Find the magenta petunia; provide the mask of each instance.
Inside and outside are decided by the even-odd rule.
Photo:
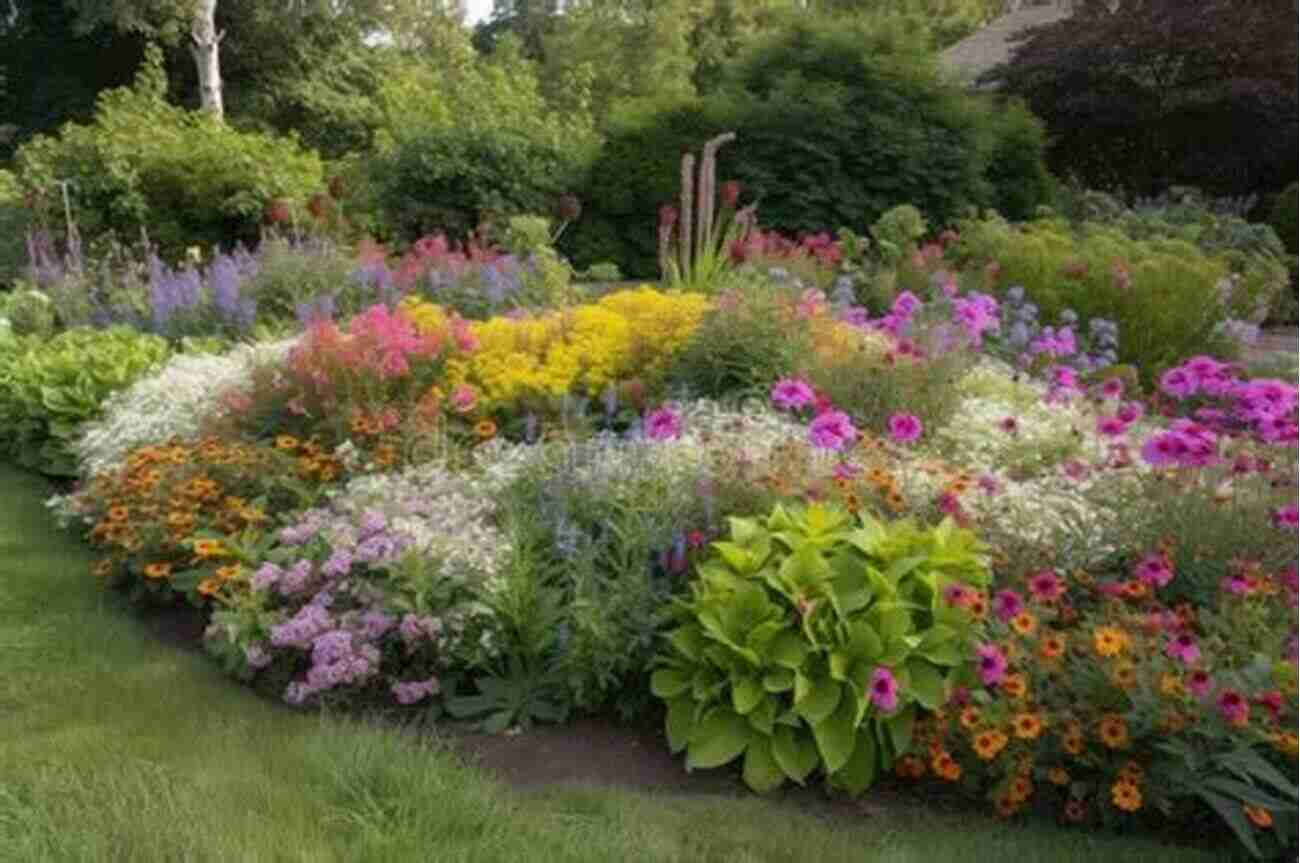
[[[888,421],[889,432],[894,441],[900,443],[910,443],[919,439],[923,431],[922,421],[917,417],[910,414],[893,414]]]
[[[879,709],[887,713],[891,713],[897,709],[899,701],[899,690],[897,681],[889,668],[880,665],[872,671],[869,694],[871,702]]]
[[[1007,669],[1007,661],[1005,656],[997,645],[989,643],[984,643],[977,648],[978,664],[981,679],[986,686],[996,685],[1002,681]]]
[[[1194,394],[1198,388],[1198,381],[1195,375],[1182,367],[1176,367],[1165,372],[1160,378],[1160,387],[1163,392],[1178,399],[1184,399]]]
[[[1154,587],[1164,587],[1173,579],[1174,573],[1168,559],[1161,555],[1153,554],[1145,557],[1134,567],[1134,575],[1143,582]]]
[[[646,438],[657,441],[664,441],[679,438],[682,432],[682,423],[680,415],[669,406],[664,406],[653,411],[646,417],[644,426]]]
[[[993,601],[994,612],[998,618],[1004,622],[1008,622],[1022,612],[1026,606],[1020,594],[1013,590],[1005,589],[996,594]]]
[[[1125,389],[1125,385],[1123,379],[1115,377],[1107,379],[1101,386],[1101,392],[1104,398],[1108,399],[1117,400],[1123,396]]]
[[[1249,702],[1242,694],[1230,689],[1226,689],[1217,697],[1217,706],[1225,721],[1234,726],[1241,726],[1247,724],[1249,717]]]
[[[1276,510],[1273,514],[1273,523],[1277,527],[1294,531],[1300,528],[1300,510],[1296,503],[1291,503]]]
[[[1053,602],[1061,598],[1065,592],[1065,585],[1061,578],[1050,570],[1042,570],[1029,578],[1029,589],[1035,599],[1042,602]]]
[[[1194,697],[1202,698],[1209,692],[1213,685],[1213,681],[1209,674],[1202,669],[1196,669],[1191,672],[1186,681],[1186,688]]]
[[[1194,637],[1188,633],[1182,633],[1168,640],[1165,650],[1166,655],[1187,665],[1193,665],[1201,658],[1201,652]]]
[[[1106,416],[1104,415],[1097,418],[1096,429],[1098,434],[1104,437],[1119,437],[1127,432],[1128,426],[1125,422],[1117,417]]]

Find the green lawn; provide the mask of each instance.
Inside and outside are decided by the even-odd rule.
[[[617,861],[959,861],[1196,861],[1197,855],[1134,839],[1091,838],[1081,833],[1004,825],[982,818],[914,814],[874,818],[818,817],[777,801],[723,797],[651,795],[596,789],[562,789],[526,796],[513,793],[439,748],[419,745],[404,735],[333,718],[299,716],[244,692],[201,657],[159,644],[116,599],[97,590],[87,571],[89,554],[76,540],[56,530],[40,505],[47,490],[39,480],[0,465],[0,861],[239,861]]]

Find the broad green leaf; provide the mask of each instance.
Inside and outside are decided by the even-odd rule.
[[[772,737],[772,754],[785,775],[796,782],[802,784],[806,778],[819,764],[819,756],[816,744],[801,730],[782,725],[777,727]]]
[[[840,704],[843,691],[842,685],[829,677],[821,678],[810,678],[802,674],[796,674],[794,707],[804,719],[814,726],[824,721]]]
[[[765,653],[772,663],[793,670],[800,669],[810,649],[808,645],[799,634],[790,629],[776,635],[768,645]]]
[[[763,677],[763,686],[766,691],[774,693],[788,692],[794,685],[794,672],[786,668],[778,668],[770,671]]]
[[[751,711],[747,715],[747,719],[752,728],[765,736],[771,736],[775,727],[778,708],[778,701],[774,698],[765,696],[761,702]]]
[[[918,702],[927,709],[934,710],[942,706],[945,701],[945,689],[943,676],[934,666],[927,662],[913,659],[908,662],[907,668],[910,675],[910,687]]]
[[[742,715],[748,714],[765,698],[766,694],[761,684],[756,676],[750,675],[733,681],[732,692],[732,699],[735,710]]]
[[[833,777],[836,783],[854,796],[859,795],[874,783],[878,772],[878,756],[876,742],[873,734],[865,729],[857,734],[855,747],[849,760]]]
[[[823,721],[812,726],[812,732],[824,766],[827,772],[832,774],[839,770],[848,762],[854,748],[857,736],[854,722],[856,707],[851,699],[841,699],[838,708]]]
[[[696,661],[700,661],[702,657],[702,651],[708,642],[699,627],[692,624],[688,624],[679,628],[668,634],[667,639],[674,650],[686,658]]]
[[[779,787],[785,781],[785,774],[773,755],[770,738],[760,736],[756,736],[751,742],[746,750],[743,771],[743,779],[751,789],[759,793],[765,793]]]
[[[671,751],[676,754],[686,747],[693,733],[695,724],[695,715],[697,702],[688,696],[683,696],[668,702],[665,724],[665,732]]]
[[[733,760],[741,754],[752,739],[754,733],[745,719],[728,708],[715,708],[701,719],[691,735],[687,748],[687,770],[718,767]]]
[[[651,691],[655,696],[665,700],[675,698],[691,687],[691,675],[687,672],[677,668],[662,668],[655,671],[651,676]]]
[[[905,754],[911,747],[912,734],[915,716],[915,709],[910,706],[880,721],[887,732],[892,751],[895,757]]]

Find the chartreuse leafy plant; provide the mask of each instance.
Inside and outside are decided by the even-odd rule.
[[[70,329],[48,340],[33,336],[15,338],[0,346],[0,452],[26,467],[57,476],[75,476],[75,461],[69,448],[84,423],[99,416],[102,404],[110,394],[126,387],[167,360],[171,350],[165,340],[124,327],[99,330],[87,328]]]
[[[974,641],[969,618],[942,600],[943,589],[955,583],[983,588],[991,579],[984,549],[972,533],[947,520],[932,529],[907,521],[885,522],[816,503],[805,508],[776,507],[767,518],[732,518],[730,540],[714,543],[714,554],[699,566],[689,599],[675,601],[676,627],[667,634],[668,647],[652,677],[652,692],[667,703],[666,733],[673,751],[686,750],[688,769],[717,767],[743,757],[743,779],[756,791],[774,790],[788,779],[802,783],[819,770],[835,785],[858,794],[909,749],[917,710],[943,706],[952,687],[969,676]]]

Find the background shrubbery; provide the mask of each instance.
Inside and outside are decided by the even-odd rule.
[[[566,238],[566,247],[579,263],[610,258],[631,274],[652,275],[656,273],[654,214],[659,205],[676,201],[680,170],[678,155],[722,130],[736,131],[739,140],[720,152],[718,178],[742,181],[746,200],[758,201],[761,224],[793,235],[844,226],[863,232],[883,211],[911,201],[940,226],[957,217],[967,205],[999,205],[1012,217],[1025,217],[1048,198],[1049,186],[1041,161],[1042,129],[1021,107],[995,105],[944,81],[927,54],[905,41],[865,35],[848,22],[797,22],[755,45],[729,69],[718,91],[704,98],[668,104],[652,101],[633,104],[612,118],[607,143],[593,167],[584,195],[584,216]]]
[[[151,53],[133,86],[101,93],[94,120],[88,124],[66,124],[56,136],[39,136],[21,146],[14,161],[23,186],[35,196],[47,221],[62,226],[65,213],[58,181],[69,181],[73,214],[85,239],[110,231],[130,243],[146,232],[151,241],[176,256],[189,246],[255,241],[269,201],[281,199],[301,204],[325,186],[320,159],[290,138],[236,130],[202,113],[187,111],[165,101],[167,86],[158,55]]]

